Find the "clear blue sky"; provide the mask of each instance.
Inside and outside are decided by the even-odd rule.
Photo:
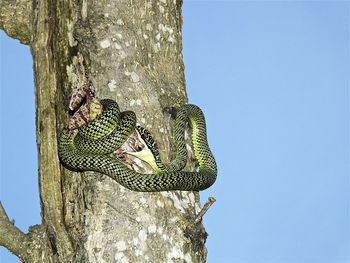
[[[184,24],[183,35],[187,88],[190,103],[198,104],[203,110],[207,119],[209,143],[218,162],[219,174],[215,185],[202,193],[202,204],[211,195],[218,200],[209,210],[204,219],[207,232],[208,263],[223,262],[283,262],[350,263],[349,192],[349,24],[349,1],[188,1],[184,0],[183,8]],[[9,215],[24,232],[29,226],[40,222],[35,155],[34,120],[34,94],[29,48],[7,38],[1,33],[1,108],[1,200]],[[0,262],[18,262],[2,248]]]

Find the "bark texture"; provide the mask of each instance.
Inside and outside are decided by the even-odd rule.
[[[24,262],[204,262],[206,257],[205,239],[207,235],[202,225],[195,220],[200,210],[199,196],[198,192],[172,191],[157,193],[141,193],[128,190],[106,176],[92,172],[76,173],[66,170],[60,165],[57,153],[57,136],[69,118],[67,111],[70,95],[74,87],[80,86],[88,80],[92,80],[99,98],[111,98],[116,100],[122,110],[134,110],[139,124],[150,130],[157,141],[164,161],[174,158],[172,138],[174,109],[187,101],[185,86],[181,30],[182,24],[181,1],[166,0],[158,1],[113,1],[109,0],[91,1],[84,0],[78,1],[1,1],[0,27],[12,36],[31,46],[34,64],[37,117],[37,136],[39,167],[39,185],[42,213],[42,225],[31,228],[28,234],[19,233],[19,237],[29,244],[32,249],[19,252],[0,240],[0,245],[6,246]],[[26,14],[23,18],[11,20],[9,16],[21,13]],[[0,216],[0,234],[3,223],[9,222],[6,216]],[[16,228],[12,224],[13,237],[17,236]],[[144,171],[151,171],[145,164]],[[193,163],[187,169],[193,169]]]

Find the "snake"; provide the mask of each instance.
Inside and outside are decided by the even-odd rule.
[[[106,175],[130,190],[142,192],[154,192],[175,190],[192,191],[200,191],[208,188],[215,182],[217,175],[217,164],[207,142],[206,124],[203,112],[198,106],[191,104],[183,104],[176,113],[174,129],[175,159],[171,162],[166,164],[162,162],[159,156],[159,149],[150,132],[136,124],[136,116],[134,112],[130,111],[121,112],[117,103],[110,99],[103,99],[99,101],[103,109],[101,114],[83,126],[71,131],[63,129],[58,140],[58,152],[60,160],[66,168],[75,171],[95,171]],[[122,145],[135,129],[145,143],[150,153],[146,159],[141,152],[129,153],[151,164],[155,172],[150,174],[140,173],[129,168],[115,157],[111,156],[112,152]],[[192,139],[194,154],[199,164],[198,172],[183,171],[188,157],[185,140],[185,130],[188,119],[192,127]]]

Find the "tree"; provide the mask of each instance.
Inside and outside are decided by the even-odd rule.
[[[206,257],[205,240],[207,235],[202,225],[198,222],[200,206],[198,193],[176,191],[156,193],[142,193],[130,191],[106,176],[91,172],[82,174],[68,171],[60,165],[57,153],[57,136],[68,120],[67,107],[72,88],[79,86],[90,79],[94,82],[98,97],[116,99],[122,110],[130,109],[135,111],[140,124],[149,129],[158,142],[163,160],[167,161],[173,157],[172,131],[173,123],[172,109],[186,102],[186,95],[182,54],[181,31],[182,24],[181,9],[182,2],[165,0],[144,2],[138,1],[53,1],[18,1],[0,0],[1,11],[0,26],[10,36],[30,46],[34,64],[37,140],[39,168],[39,186],[42,214],[42,224],[31,227],[28,234],[24,234],[9,221],[3,208],[0,205],[0,245],[4,246],[25,262],[204,262]],[[186,169],[194,169],[194,161]]]

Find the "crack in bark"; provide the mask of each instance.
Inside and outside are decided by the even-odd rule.
[[[109,202],[106,202],[106,204],[112,208],[114,210],[125,217],[126,217],[130,220],[136,224],[139,224],[139,222],[137,222],[137,220],[131,216],[125,213],[120,209],[119,209],[113,205]]]

